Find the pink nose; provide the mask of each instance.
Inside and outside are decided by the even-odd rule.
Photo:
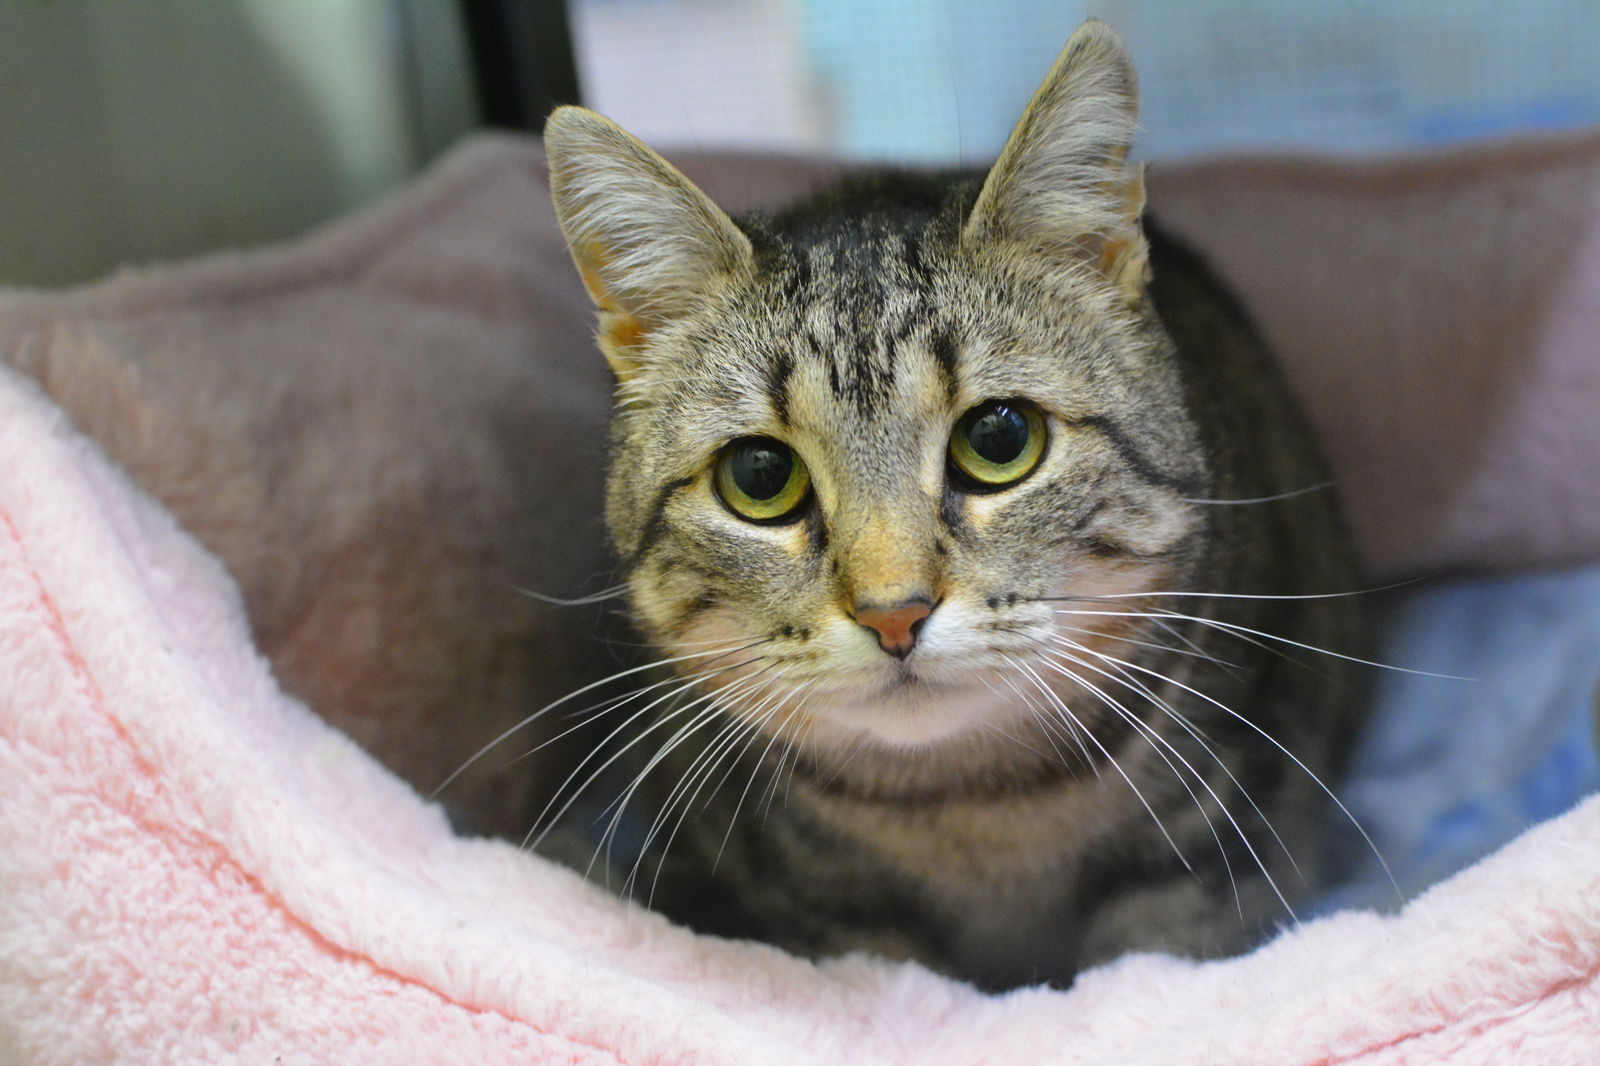
[[[859,607],[853,616],[859,624],[874,631],[881,647],[886,653],[903,660],[913,649],[924,621],[932,612],[933,606],[926,598],[918,598],[888,607]]]

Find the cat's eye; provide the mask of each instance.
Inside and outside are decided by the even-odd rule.
[[[978,491],[994,491],[1018,482],[1035,468],[1044,454],[1048,434],[1044,417],[1033,404],[1018,400],[989,400],[974,407],[959,419],[951,436],[948,452],[952,466],[967,488]]]
[[[716,490],[728,507],[741,517],[754,522],[779,522],[797,516],[810,497],[810,477],[804,462],[789,446],[772,438],[748,437],[731,441],[718,456],[714,477]]]

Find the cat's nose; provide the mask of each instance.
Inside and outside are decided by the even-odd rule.
[[[929,598],[918,596],[890,606],[858,605],[853,616],[857,623],[875,632],[880,646],[885,652],[898,659],[903,659],[910,653],[927,618],[932,612],[934,606]]]

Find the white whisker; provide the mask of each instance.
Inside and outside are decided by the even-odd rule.
[[[1188,621],[1214,628],[1246,639],[1245,635],[1277,642],[1345,661],[1395,672],[1444,680],[1476,682],[1480,679],[1413,669],[1361,658],[1237,624],[1161,609],[1146,612],[1136,611],[1101,611],[1056,608],[1054,613],[1061,614],[1108,617],[1161,618]]]
[[[1147,648],[1169,654],[1191,657],[1207,661],[1231,671],[1236,671],[1241,664],[1232,663],[1200,650],[1191,650],[1187,648],[1175,648],[1170,645],[1113,634],[1087,627],[1073,626],[1057,623],[1056,628],[1060,630],[1094,636]]]
[[[1337,482],[1331,480],[1298,489],[1261,497],[1234,499],[1202,498],[1182,498],[1182,502],[1201,505],[1249,505],[1276,502],[1326,490],[1335,486]]]
[[[657,828],[676,804],[676,798],[692,781],[699,779],[692,792],[685,796],[677,822],[661,849],[647,904],[653,900],[660,874],[672,845],[700,794],[724,760],[730,761],[728,770],[708,795],[708,800],[717,793],[737,766],[737,759],[734,754],[745,740],[756,735],[760,729],[780,707],[784,692],[780,689],[762,694],[757,704],[741,714],[733,715],[729,724],[691,764],[669,798],[662,806],[662,812],[645,841],[642,853],[647,852],[657,833]],[[770,689],[776,677],[767,677],[765,687]],[[703,759],[705,763],[700,771],[694,769]],[[718,708],[727,712],[727,704]]]
[[[1193,867],[1143,793],[1091,730],[1087,729],[1060,698],[1030,666],[1007,655],[1007,660],[1029,677],[1053,706],[1079,729],[1087,739],[1093,743],[1132,791],[1155,823],[1159,831],[1185,868],[1192,871]]]
[[[1041,759],[1045,758],[1045,754],[1021,738],[1006,731],[996,724],[987,721],[978,723],[983,730],[1009,742],[1027,752]],[[1064,755],[1054,743],[1052,738],[1047,735],[1046,739],[1051,745],[1056,757],[1063,765],[1067,765]],[[1002,695],[987,678],[979,677],[984,686],[997,696]],[[1011,686],[1014,693],[1021,695],[1015,686]],[[1030,704],[1029,709],[1034,710]]]
[[[797,713],[797,706],[791,706],[783,721],[771,733],[766,745],[753,763],[750,776],[735,805],[712,865],[712,871],[716,870],[743,805],[761,769],[765,766],[773,746]],[[764,726],[783,706],[781,701],[762,717],[759,724]],[[789,700],[798,700],[807,689],[802,688],[782,694]],[[782,764],[780,757],[779,771]]]
[[[1173,597],[1216,599],[1283,601],[1306,601],[1343,598],[1376,594],[1416,584],[1416,578],[1368,588],[1321,593],[1268,594],[1233,593],[1192,590],[1164,590],[1086,595],[1069,595],[1039,598],[1039,602],[1055,602],[1076,601],[1097,602],[1135,599]]]
[[[551,596],[528,589],[514,586],[514,590],[520,594],[549,605],[560,607],[569,607],[589,605],[619,598],[626,594],[628,588],[624,583],[597,592],[576,598],[564,598]]]
[[[1293,916],[1293,911],[1252,846],[1243,829],[1205,778],[1170,742],[1104,690],[1067,669],[1053,659],[1046,661],[1050,667],[1096,696],[1132,727],[1150,746],[1185,790],[1206,824],[1216,844],[1235,896],[1236,905],[1242,919],[1243,905],[1232,866],[1220,836],[1196,793],[1171,760],[1175,757],[1218,806],[1255,861],[1285,908]],[[1105,674],[1092,665],[1068,656],[1074,664]]]
[[[608,874],[613,865],[612,855],[618,832],[632,799],[644,784],[652,770],[697,732],[721,718],[720,708],[714,703],[710,703],[697,712],[662,744],[643,768],[636,773],[628,785],[601,812],[600,817],[611,815],[590,863],[590,871],[602,852],[606,855]],[[638,848],[630,871],[620,891],[630,892],[640,866],[647,855],[648,838]],[[661,812],[657,812],[657,821],[665,815]]]
[[[1134,663],[1128,663],[1129,668],[1157,677],[1180,688],[1226,713],[1265,739],[1287,757],[1320,788],[1338,808],[1341,813],[1360,835],[1379,863],[1398,896],[1403,896],[1387,862],[1368,833],[1344,803],[1325,782],[1288,748],[1250,719],[1210,696],[1186,684]]]
[[[1147,686],[1130,677],[1120,677],[1065,651],[1064,656],[1076,665],[1124,685],[1149,700],[1170,717],[1194,739],[1219,767],[1250,805],[1279,846],[1296,875],[1303,878],[1298,862],[1264,812],[1203,735],[1167,701]],[[1205,778],[1172,744],[1146,723],[1119,705],[1119,713],[1132,716],[1126,720],[1167,748],[1196,779],[1221,810],[1284,907],[1293,919],[1295,913],[1246,834],[1224,802]],[[1066,642],[1066,646],[1089,653],[1114,664],[1120,673],[1121,662],[1101,653]],[[1233,874],[1220,838],[1216,839],[1232,882]],[[1235,896],[1242,918],[1242,902],[1234,881]],[[1204,810],[1191,790],[1190,794],[1203,814]],[[1069,672],[1067,676],[1084,683]],[[1214,839],[1217,832],[1212,828]]]
[[[1044,711],[1035,704],[1009,677],[1002,675],[1001,679],[1018,697],[1045,731],[1045,738],[1063,765],[1068,765],[1066,755],[1055,742],[1055,736],[1060,735],[1071,745],[1075,745],[1075,751],[1084,764],[1091,768],[1097,779],[1101,775],[1098,765],[1089,752],[1074,723],[1061,722],[1059,726],[1052,728],[1052,720],[1044,716]],[[1012,663],[1013,669],[1017,669],[1016,663]]]
[[[435,798],[459,776],[495,747],[552,710],[586,693],[623,678],[681,662],[718,655],[737,654],[766,642],[756,641],[722,650],[711,649],[655,661],[620,671],[570,692],[524,718],[485,745],[464,762],[431,792],[429,798]]]
[[[618,796],[600,813],[612,812],[610,820],[601,838],[602,849],[597,849],[595,858],[604,849],[609,861],[616,834],[629,803],[651,773],[691,736],[719,718],[736,698],[768,686],[771,680],[764,670],[756,675],[745,677],[670,713],[666,718],[673,718],[693,706],[703,704],[703,708],[656,750]],[[624,888],[629,891],[663,818],[669,814],[677,793],[676,789],[662,806],[641,845]],[[718,739],[739,723],[735,719],[718,732]],[[690,773],[705,753],[704,749],[691,764]]]
[[[549,809],[557,802],[576,776],[626,728],[660,704],[691,689],[703,680],[697,677],[685,680],[683,684],[636,711],[612,731],[605,740],[595,745],[573,769],[535,820],[523,842],[525,848],[532,838],[534,848],[590,785],[606,770],[652,733],[688,710],[715,699],[722,693],[751,679],[747,677],[737,678],[708,694],[701,695],[686,705],[660,717],[598,766],[552,816]],[[756,661],[748,661],[725,669],[732,670]],[[542,823],[545,827],[541,832],[537,829]]]
[[[787,808],[792,791],[794,780],[798,772],[798,765],[804,753],[807,737],[814,738],[817,730],[816,718],[811,718],[806,723],[801,732],[790,745],[793,755],[790,763],[789,774],[784,786],[784,803]],[[768,798],[766,810],[763,815],[764,822],[770,814],[771,807],[776,798],[777,783],[775,778],[772,791]]]

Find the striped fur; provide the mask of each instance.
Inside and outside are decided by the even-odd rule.
[[[765,939],[815,956],[862,948],[919,960],[991,987],[1070,979],[1080,967],[1138,947],[1208,954],[1235,951],[1281,920],[1308,878],[1321,789],[1352,729],[1354,700],[1337,658],[1303,664],[1257,633],[1350,652],[1354,611],[1345,597],[1269,599],[1350,589],[1346,538],[1332,491],[1297,492],[1327,480],[1301,420],[1244,316],[1194,257],[1139,222],[1143,184],[1124,160],[1136,118],[1133,68],[1111,31],[1091,23],[1074,35],[988,176],[864,174],[774,217],[730,219],[653,152],[601,117],[574,108],[557,111],[546,130],[558,214],[601,314],[601,344],[619,378],[607,510],[637,626],[684,677],[620,705],[614,741],[635,839],[607,842],[629,889],[649,887],[656,907],[703,930]],[[986,400],[1018,397],[1046,412],[1050,442],[1035,473],[998,493],[967,492],[950,473],[947,442],[960,415]],[[724,444],[754,435],[791,445],[811,469],[815,498],[795,522],[751,524],[718,501],[711,469]],[[890,656],[853,616],[864,604],[933,603],[909,656]]]

